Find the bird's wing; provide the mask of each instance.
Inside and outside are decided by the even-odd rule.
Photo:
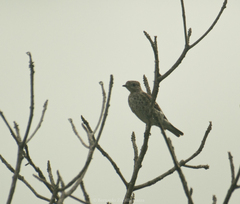
[[[156,109],[161,112],[162,112],[163,116],[164,114],[164,119],[166,119],[167,121],[167,119],[163,112],[157,103],[155,101],[154,108]],[[143,92],[146,97],[149,101],[151,103],[152,96],[144,92]]]

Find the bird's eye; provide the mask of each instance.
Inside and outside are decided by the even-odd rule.
[[[137,85],[134,83],[131,85],[134,87]]]

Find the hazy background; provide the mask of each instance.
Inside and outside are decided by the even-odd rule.
[[[85,133],[81,126],[80,114],[84,116],[94,128],[100,113],[102,97],[99,81],[103,81],[107,92],[110,74],[114,75],[114,85],[108,118],[100,142],[102,146],[117,163],[128,182],[133,171],[133,153],[130,134],[135,131],[139,149],[142,143],[145,126],[131,111],[127,104],[128,91],[121,86],[128,80],[137,80],[142,82],[143,73],[147,76],[151,87],[153,82],[154,60],[152,49],[143,33],[144,29],[152,36],[157,35],[160,60],[160,70],[163,75],[178,58],[184,46],[184,41],[180,1],[104,1],[67,1],[61,0],[43,1],[1,1],[0,12],[0,57],[0,108],[11,125],[15,120],[19,125],[22,137],[24,135],[29,113],[29,59],[25,52],[30,51],[35,63],[35,111],[32,132],[38,123],[45,100],[50,100],[42,127],[29,145],[31,157],[47,176],[47,160],[51,161],[54,175],[58,169],[66,183],[76,175],[83,166],[88,150],[83,147],[74,134],[67,119],[72,117],[81,136],[87,141]],[[240,1],[230,0],[219,22],[210,34],[198,45],[191,50],[176,71],[162,82],[157,100],[169,120],[184,133],[184,137],[178,138],[167,132],[172,141],[179,160],[187,158],[197,150],[210,120],[214,125],[203,151],[199,156],[189,163],[193,165],[210,164],[210,170],[201,169],[197,170],[183,168],[189,187],[193,187],[193,200],[197,203],[212,203],[212,195],[216,194],[219,204],[223,201],[231,182],[230,167],[227,152],[231,150],[237,172],[240,164],[240,60],[240,40],[239,15]],[[112,166],[97,150],[84,180],[86,188],[93,203],[121,203],[125,193],[125,188]],[[149,148],[138,177],[137,184],[145,182],[163,173],[174,165],[158,128],[152,127]],[[135,192],[136,203],[188,203],[177,172],[152,186]],[[224,2],[220,0],[201,0],[195,1],[185,0],[187,24],[192,30],[191,43],[202,35],[214,20]],[[17,146],[2,119],[0,125],[0,153],[15,168],[17,154]],[[22,182],[18,181],[13,203],[47,203],[36,198]],[[6,202],[12,179],[12,174],[4,165],[0,163],[0,203]],[[40,194],[49,197],[50,194],[43,185],[31,176],[35,173],[24,159],[21,173]],[[236,190],[230,200],[231,204],[239,203],[240,191]],[[73,195],[83,198],[82,193],[79,188]],[[73,200],[67,199],[65,204],[78,203]]]

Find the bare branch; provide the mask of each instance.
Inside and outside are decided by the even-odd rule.
[[[185,47],[182,52],[180,56],[174,64],[166,73],[161,76],[158,77],[158,81],[160,82],[164,80],[166,78],[180,65],[182,61],[185,57],[189,49],[188,47]]]
[[[41,117],[39,122],[36,128],[29,138],[27,139],[27,143],[30,141],[39,129],[40,128],[44,118],[46,110],[47,110],[48,100],[46,100],[43,106],[43,109]]]
[[[144,74],[143,77],[143,81],[146,88],[146,92],[150,95],[151,95],[151,90],[146,76]]]
[[[20,143],[22,140],[20,134],[19,126],[14,120],[14,127],[16,131],[17,136],[16,134],[17,138],[17,139]]]
[[[105,150],[103,150],[101,146],[100,146],[98,143],[97,148],[102,154],[104,156],[107,158],[114,168],[116,172],[119,176],[127,188],[127,186],[128,184],[126,180],[122,174],[119,167],[117,165],[114,161]]]
[[[170,138],[167,138],[167,137],[164,130],[161,124],[160,128],[161,126],[161,131],[164,137],[165,141],[166,142],[171,155],[172,159],[181,180],[181,182],[183,186],[185,193],[188,199],[189,204],[193,204],[193,201],[188,187],[187,182],[183,173],[179,164],[178,160],[177,160],[175,152],[171,142]]]
[[[187,41],[188,46],[190,42],[190,38],[192,33],[192,29],[190,27],[188,30]]]
[[[101,111],[98,122],[96,126],[94,132],[93,130],[93,134],[95,134],[99,126],[102,119],[105,107],[106,101],[106,94],[104,89],[104,85],[102,81],[100,81],[99,84],[101,85],[103,98],[102,106]]]
[[[20,172],[23,157],[24,151],[23,151],[25,144],[26,146],[26,141],[29,134],[30,129],[32,122],[34,110],[34,64],[32,60],[32,57],[30,52],[26,52],[29,57],[30,78],[30,110],[29,117],[25,134],[22,142],[18,142],[18,152],[16,166],[14,174],[12,178],[12,183],[10,188],[9,195],[7,200],[7,204],[10,204],[12,200],[15,191],[17,180],[18,180],[18,176]]]
[[[15,172],[14,168],[1,156],[3,155],[0,155],[0,160],[1,158],[2,163],[4,163],[7,168],[13,173]]]
[[[197,166],[190,165],[186,165],[185,163],[184,167],[190,168],[197,169],[203,168],[207,170],[208,168],[209,170],[209,165],[195,165]]]
[[[232,180],[231,178],[231,183],[234,183],[235,175],[235,170],[233,160],[233,155],[232,157],[231,152],[228,152],[229,159],[231,171],[231,176]]]
[[[180,162],[183,162],[184,164],[188,162],[197,156],[202,150],[203,149],[206,142],[207,138],[209,134],[212,129],[212,123],[210,120],[209,125],[206,131],[202,141],[201,140],[201,144],[197,151],[191,156],[187,159],[183,161]]]
[[[90,147],[86,144],[78,133],[72,119],[70,118],[68,119],[72,127],[73,131],[80,141],[84,147],[88,148]]]
[[[32,123],[34,112],[34,72],[35,74],[34,67],[34,62],[32,61],[32,57],[30,52],[25,53],[29,56],[29,60],[30,76],[30,108],[29,119],[27,125],[26,131],[23,139],[22,146],[24,146],[26,142],[27,138],[29,134],[30,128]]]
[[[148,186],[150,186],[158,182],[166,177],[170,175],[176,170],[176,166],[173,167],[161,175],[151,180],[139,185],[134,187],[134,190],[138,190]],[[202,150],[206,141],[206,137],[207,137],[210,131],[212,126],[211,121],[204,136],[200,146],[198,150],[193,154],[195,156],[192,156],[185,160],[180,161],[179,164],[180,166],[189,167],[191,166],[185,164],[197,156]],[[202,165],[203,168],[207,169],[208,165]],[[201,166],[200,164],[199,166]],[[192,165],[191,167],[193,167]]]
[[[0,114],[3,120],[8,128],[10,132],[17,144],[20,144],[18,143],[22,141],[19,141],[17,136],[16,135],[8,122],[5,117],[2,111],[0,111]]]
[[[55,183],[52,172],[50,161],[48,160],[47,166],[47,170],[49,178],[50,181],[53,186],[55,185]]]
[[[27,158],[28,164],[30,164],[33,168],[38,174],[39,178],[40,178],[45,181],[44,183],[51,193],[52,193],[53,187],[52,189],[52,185],[48,183],[43,173],[40,168],[35,165],[30,156],[28,146],[26,143],[25,148],[26,153],[25,156],[26,160]]]
[[[224,0],[223,4],[216,18],[212,24],[206,32],[197,40],[191,45],[189,47],[191,48],[198,44],[205,36],[206,38],[206,36],[214,27],[218,21],[221,16],[223,12],[226,7],[227,3],[227,0]]]
[[[185,15],[185,11],[184,7],[183,0],[181,0],[182,11],[183,17],[184,30],[185,42],[185,46],[180,56],[177,60],[173,65],[165,74],[158,76],[158,82],[160,82],[162,81],[170,75],[180,64],[185,57],[188,51],[201,41],[213,28],[215,26],[223,12],[226,7],[227,3],[227,0],[224,0],[223,6],[222,7],[220,11],[215,20],[207,31],[195,42],[191,45],[188,44],[189,42],[192,31],[192,29],[188,29],[188,35],[186,31],[187,30],[186,23]]]
[[[135,134],[136,133],[132,132],[131,140],[132,142],[134,153],[134,166],[135,166],[138,159],[138,147],[137,147]]]
[[[90,198],[85,188],[84,183],[82,180],[80,183],[80,186],[82,190],[86,203],[91,203],[90,200]]]
[[[187,46],[189,42],[189,40],[187,32],[186,17],[185,11],[184,2],[185,1],[181,0],[182,15],[183,21],[184,32],[185,42],[185,46]]]
[[[142,165],[142,162],[147,151],[148,147],[148,142],[150,134],[151,127],[152,126],[147,123],[144,135],[144,141],[137,161],[135,164],[131,179],[127,188],[127,191],[124,198],[123,203],[124,204],[129,204],[132,193],[134,189],[135,184],[137,179],[138,173]]]
[[[59,170],[57,170],[57,175],[60,182],[62,188],[66,187],[65,186],[65,184],[61,175],[60,174]]]
[[[212,200],[213,198],[213,204],[217,204],[217,198],[214,194]]]
[[[149,124],[152,117],[152,114],[155,114],[153,110],[153,105],[154,107],[155,102],[158,92],[160,80],[161,76],[159,72],[159,62],[157,44],[157,39],[155,35],[154,42],[152,40],[148,33],[144,31],[144,33],[147,38],[150,42],[152,46],[154,54],[155,60],[154,82],[154,87],[153,87],[151,103],[151,107],[149,115]],[[161,131],[163,135],[168,148],[174,164],[181,180],[184,190],[190,204],[192,204],[193,203],[192,198],[189,191],[185,177],[181,169],[178,161],[175,154],[173,147],[169,138],[167,138],[166,134],[163,128],[160,120],[159,119],[159,124]],[[129,199],[130,197],[129,193],[127,198],[125,195],[125,199]],[[149,130],[148,135],[150,132],[150,127]],[[127,202],[125,203],[130,203],[128,202]],[[186,41],[187,43],[187,38]]]
[[[231,171],[231,184],[229,188],[226,196],[224,200],[223,204],[228,204],[231,196],[235,189],[237,189],[240,187],[237,184],[240,177],[240,166],[239,168],[236,176],[234,179],[233,177],[235,173],[234,174],[234,170],[233,157],[232,156],[230,152],[227,154],[231,155],[231,156],[229,156]],[[233,167],[233,171],[232,169]]]
[[[107,117],[109,108],[110,106],[110,100],[112,91],[113,83],[113,75],[110,75],[109,89],[108,94],[106,105],[103,117],[100,128],[98,134],[98,136],[96,138],[96,146],[98,142],[102,133]]]
[[[70,197],[79,202],[85,204],[91,204],[84,201],[83,200],[76,197],[76,196],[71,195],[68,197]]]
[[[19,174],[18,177],[19,181],[20,180],[33,192],[35,196],[41,199],[46,201],[50,201],[49,199],[37,193],[35,189],[28,183],[24,177]],[[1,154],[0,157],[1,160],[10,171],[14,174],[15,170],[14,169],[2,156]]]
[[[47,186],[49,186],[47,185],[51,186],[50,182],[49,184],[47,180],[46,182],[46,180],[42,178],[37,175],[33,174],[33,178],[34,177],[38,180],[43,183]]]

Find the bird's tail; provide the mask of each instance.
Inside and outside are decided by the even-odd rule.
[[[165,128],[168,130],[178,137],[179,137],[184,134],[182,133],[184,132],[182,132],[175,127],[171,124],[170,124]]]

